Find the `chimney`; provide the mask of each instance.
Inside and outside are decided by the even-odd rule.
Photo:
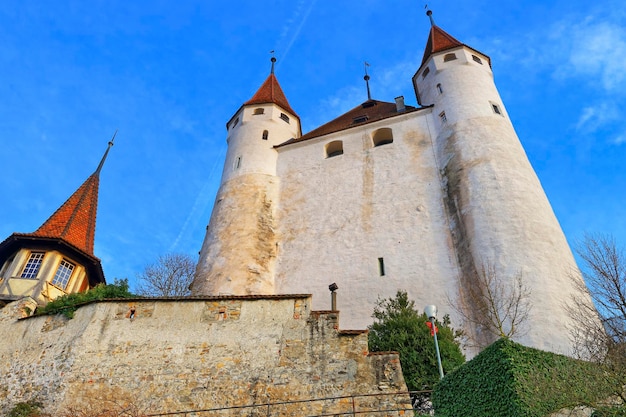
[[[406,109],[403,96],[400,96],[395,98],[397,112],[404,112]]]

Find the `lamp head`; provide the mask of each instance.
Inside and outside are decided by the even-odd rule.
[[[437,307],[434,305],[427,305],[424,309],[425,314],[426,314],[429,319],[433,319],[436,317],[437,313]]]
[[[332,293],[333,292],[338,289],[338,287],[336,283],[333,283],[329,285],[329,289]]]

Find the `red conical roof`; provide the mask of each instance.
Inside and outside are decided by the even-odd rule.
[[[263,104],[271,103],[276,104],[296,116],[297,116],[296,112],[290,106],[286,97],[279,84],[277,79],[273,73],[271,73],[251,99],[244,103],[244,105]]]
[[[422,64],[424,64],[429,57],[434,53],[440,52],[454,47],[463,46],[461,42],[456,39],[437,26],[432,24],[431,28],[424,53]]]
[[[96,222],[99,182],[99,171],[89,177],[56,211],[52,216],[41,225],[31,236],[54,238],[60,238],[86,253],[93,256],[93,252]]]

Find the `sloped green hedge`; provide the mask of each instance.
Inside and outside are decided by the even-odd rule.
[[[611,394],[611,387],[604,379],[599,365],[576,360],[565,356],[526,347],[505,339],[500,339],[467,363],[445,377],[435,388],[433,395],[433,403],[437,417],[500,417],[542,417],[566,407],[594,404],[599,400],[608,398]]]

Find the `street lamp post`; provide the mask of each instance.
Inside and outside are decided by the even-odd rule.
[[[433,334],[438,364],[438,368],[441,380],[444,376],[442,365],[440,353],[438,344],[436,327],[435,324],[435,320],[437,312],[437,309],[435,305],[427,305],[424,310],[431,324],[431,330]]]

